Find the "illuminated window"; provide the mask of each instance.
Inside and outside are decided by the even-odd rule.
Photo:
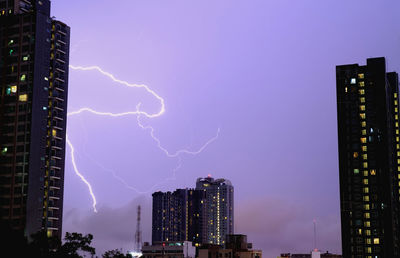
[[[366,244],[371,244],[371,242],[372,242],[370,238],[369,238],[367,239],[366,240]]]
[[[374,244],[379,244],[379,238],[374,238]]]
[[[23,57],[23,61],[28,61],[29,59],[29,55]]]
[[[371,247],[367,247],[367,249],[366,247],[367,253],[372,253],[372,248]]]
[[[370,236],[371,235],[371,231],[370,230],[366,230],[365,232],[367,236]],[[368,206],[369,206],[369,205],[368,204]]]
[[[398,112],[398,108],[396,106],[395,108],[395,112],[397,113]]]
[[[9,148],[5,147],[1,150],[1,154],[4,155],[7,153],[8,149]]]
[[[398,105],[398,101],[396,100],[394,100],[394,105]]]
[[[364,154],[362,155],[364,160],[367,160],[367,154]]]
[[[394,93],[394,98],[397,98],[397,93]]]
[[[360,100],[361,103],[365,103],[365,97],[361,97]]]
[[[360,95],[364,95],[365,93],[364,89],[360,89],[359,92]]]
[[[359,84],[360,87],[364,87],[365,86],[364,81],[360,81]]]
[[[370,227],[370,221],[366,221],[365,223],[364,221],[364,227]]]
[[[362,143],[366,143],[366,137],[362,137],[361,140]]]
[[[371,169],[370,174],[372,175],[376,175],[376,170],[375,169]]]
[[[52,231],[51,230],[47,230],[47,237],[52,237]]]
[[[351,78],[351,84],[356,84],[356,78]]]
[[[364,75],[365,74],[361,73],[359,74],[358,75],[359,80],[360,79],[364,79]]]
[[[353,155],[354,158],[357,158],[358,156],[358,152],[354,152]]]
[[[368,163],[367,162],[363,162],[363,168],[368,168]]]
[[[399,130],[397,128],[396,130],[396,134],[399,134]]]
[[[366,130],[364,128],[362,131],[362,135],[366,135]]]
[[[368,185],[368,179],[363,179],[363,183],[364,185]]]
[[[359,169],[354,169],[354,174],[358,174],[359,173]],[[400,175],[399,173],[399,177],[400,179]]]
[[[16,93],[17,91],[17,87],[18,86],[15,85],[11,86],[11,91],[12,93]]]
[[[57,136],[57,131],[54,129],[52,129],[52,135],[53,137]]]
[[[22,75],[21,75],[20,79],[21,81],[25,81],[26,79],[26,75],[24,74]]]
[[[364,176],[368,176],[368,170],[364,170],[363,173]]]
[[[362,127],[366,127],[366,122],[364,121],[362,121],[361,124]]]
[[[364,196],[363,199],[365,201],[369,201],[369,196]]]
[[[360,108],[361,111],[365,111],[365,105],[361,105]]]
[[[346,86],[345,88],[345,93],[349,92],[348,91],[348,88]]]
[[[360,113],[360,117],[361,119],[365,119],[366,117],[365,113]]]
[[[358,229],[358,234],[361,235],[362,235],[362,229]]]
[[[21,94],[23,95],[19,95],[19,101],[24,102],[26,102],[28,97],[27,94]]]
[[[367,150],[367,146],[363,145],[362,147],[362,151],[366,152]],[[400,156],[400,155],[399,154],[399,156]]]
[[[369,219],[370,217],[370,213],[364,213],[364,218]]]
[[[364,193],[369,193],[369,188],[368,187],[364,187],[363,190]]]
[[[369,204],[365,204],[364,207],[365,210],[369,210],[370,208]]]

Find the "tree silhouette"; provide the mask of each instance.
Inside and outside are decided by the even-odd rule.
[[[101,256],[104,258],[132,258],[132,257],[128,252],[125,256],[120,250],[116,249],[113,249],[115,250],[111,250],[106,252]]]

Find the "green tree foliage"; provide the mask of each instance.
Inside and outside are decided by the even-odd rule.
[[[93,235],[89,234],[88,234],[84,236],[82,234],[78,233],[71,233],[67,232],[65,238],[65,243],[61,246],[57,252],[60,256],[61,257],[82,258],[81,253],[89,253],[92,258],[95,254],[95,248],[91,247],[90,245],[93,239]]]

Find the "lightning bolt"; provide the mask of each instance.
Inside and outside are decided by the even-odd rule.
[[[107,77],[113,81],[122,85],[133,88],[142,88],[160,102],[160,110],[156,113],[149,113],[140,110],[140,102],[137,106],[135,111],[131,111],[118,113],[106,112],[97,111],[91,108],[87,107],[80,108],[79,110],[67,113],[68,117],[81,114],[87,112],[100,116],[119,117],[132,115],[136,115],[138,126],[144,130],[150,131],[150,136],[156,143],[158,148],[169,158],[178,158],[178,163],[177,167],[173,169],[173,177],[165,180],[166,181],[175,179],[176,172],[181,167],[182,163],[181,154],[197,155],[200,154],[205,148],[219,137],[220,128],[218,128],[216,136],[213,137],[196,151],[192,151],[185,149],[181,149],[171,154],[165,147],[163,147],[160,140],[155,135],[155,131],[153,127],[148,125],[143,125],[140,119],[143,116],[150,119],[158,117],[165,113],[165,103],[164,99],[146,85],[144,84],[134,84],[116,78],[114,75],[103,70],[98,66],[91,66],[87,67],[70,65],[69,67],[74,70],[87,71],[96,71]],[[97,212],[96,205],[97,203],[96,198],[91,185],[85,177],[78,170],[75,159],[75,151],[73,145],[66,134],[66,141],[71,151],[71,160],[75,173],[87,186],[92,199],[92,205],[94,212]],[[160,184],[161,183],[156,184],[147,191],[145,192],[141,192],[128,184],[112,170],[108,169],[96,162],[101,167],[105,170],[111,172],[113,176],[128,188],[137,192],[138,193],[147,193]]]

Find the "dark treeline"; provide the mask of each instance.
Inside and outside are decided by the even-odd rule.
[[[47,257],[54,258],[71,258],[96,257],[95,248],[90,245],[93,239],[93,235],[89,234],[85,235],[78,233],[66,233],[63,244],[57,237],[48,237],[45,231],[39,232],[31,236],[29,240],[24,236],[23,232],[15,231],[7,227],[1,227],[1,239],[2,244],[1,257],[24,257],[47,258]],[[105,252],[101,257],[106,258],[132,258],[131,254],[124,254],[119,250],[116,249]]]

